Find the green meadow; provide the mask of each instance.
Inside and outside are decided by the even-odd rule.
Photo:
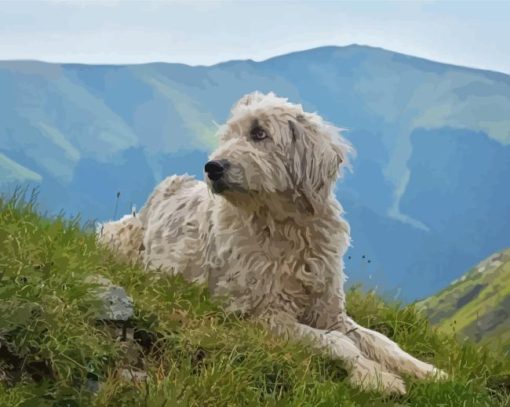
[[[386,303],[374,295],[355,288],[348,293],[348,312],[362,324],[386,334],[415,356],[433,363],[449,373],[450,378],[442,383],[422,382],[406,379],[408,394],[404,396],[388,396],[360,391],[347,385],[345,370],[340,362],[329,359],[302,343],[285,341],[272,336],[255,323],[224,311],[221,299],[210,298],[205,288],[159,272],[147,272],[140,266],[123,263],[111,253],[96,245],[93,230],[81,226],[80,219],[66,220],[64,216],[48,219],[37,210],[36,196],[26,199],[20,193],[11,198],[0,200],[0,406],[333,406],[510,406],[510,358],[500,350],[458,339],[455,335],[432,328],[425,317],[413,306]],[[125,289],[133,301],[134,316],[126,322],[97,321],[102,305],[94,294],[96,288],[89,276],[102,276]]]

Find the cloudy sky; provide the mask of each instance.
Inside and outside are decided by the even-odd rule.
[[[248,59],[261,60],[280,54],[325,45],[346,45],[354,43],[375,46],[440,61],[510,73],[510,1],[431,1],[368,1],[364,0],[348,1],[214,1],[56,0],[46,1],[0,0],[0,59],[33,59],[58,62],[107,63],[137,63],[153,61],[180,62],[190,64],[209,64],[232,59]]]

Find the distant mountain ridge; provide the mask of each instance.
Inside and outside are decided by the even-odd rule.
[[[459,276],[479,259],[510,245],[510,188],[510,79],[508,75],[442,64],[371,47],[322,47],[259,61],[231,61],[208,67],[160,63],[118,66],[6,61],[0,63],[0,191],[8,191],[18,184],[40,185],[40,202],[53,213],[63,209],[70,214],[82,213],[82,217],[102,219],[113,217],[116,193],[120,191],[119,214],[129,211],[132,205],[141,206],[157,182],[169,174],[187,172],[201,178],[205,160],[217,142],[214,136],[218,123],[225,122],[232,104],[243,94],[254,91],[272,91],[318,113],[337,126],[348,129],[345,133],[358,152],[353,171],[338,185],[337,192],[352,228],[353,244],[346,266],[351,282],[361,282],[410,300],[432,294]]]

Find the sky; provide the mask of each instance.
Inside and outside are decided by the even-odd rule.
[[[258,0],[219,1],[51,0],[0,0],[0,60],[33,59],[54,62],[66,62],[122,64],[160,61],[184,63],[194,65],[208,65],[232,59],[252,59],[257,61],[290,52],[326,45],[348,45],[353,43],[373,46],[443,62],[510,73],[510,0],[480,1],[409,0],[405,1],[280,1]]]

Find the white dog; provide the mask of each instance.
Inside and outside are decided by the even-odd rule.
[[[302,108],[272,94],[252,93],[244,97],[233,107],[231,117],[221,129],[221,144],[205,165],[206,184],[188,176],[170,176],[158,185],[138,216],[125,216],[121,221],[104,223],[100,239],[131,259],[141,259],[149,268],[159,268],[184,275],[188,280],[206,282],[213,294],[227,294],[231,301],[230,309],[244,312],[262,322],[276,334],[296,339],[311,339],[311,343],[345,362],[351,383],[366,389],[378,389],[385,392],[406,393],[400,373],[421,378],[446,375],[434,367],[411,356],[384,335],[357,325],[346,313],[342,256],[349,245],[349,226],[341,217],[343,210],[332,192],[341,167],[346,166],[351,147],[340,136],[337,128],[324,122],[318,115],[304,112]]]

